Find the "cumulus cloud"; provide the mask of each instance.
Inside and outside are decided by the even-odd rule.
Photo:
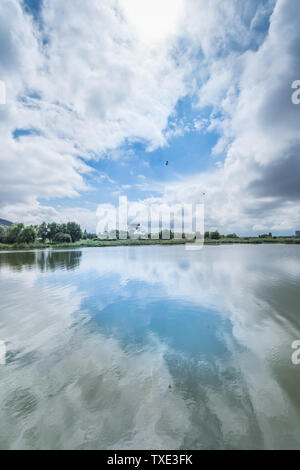
[[[0,134],[2,139],[0,189],[1,211],[5,214],[25,203],[29,218],[39,206],[41,216],[45,210],[39,200],[57,197],[74,197],[88,189],[85,175],[91,170],[90,161],[107,155],[122,158],[120,150],[125,142],[142,142],[149,151],[164,145],[175,135],[190,131],[190,126],[185,123],[174,130],[169,124],[178,100],[188,94],[197,98],[197,107],[204,112],[210,110],[203,125],[193,128],[194,132],[217,132],[221,137],[212,152],[214,158],[219,159],[217,168],[161,187],[162,202],[187,202],[198,199],[203,191],[207,192],[207,225],[244,231],[265,225],[271,229],[293,229],[300,221],[297,214],[299,161],[299,108],[291,103],[291,83],[298,78],[300,35],[298,25],[300,8],[298,0],[246,0],[177,1],[151,2],[131,0],[125,3],[115,0],[100,3],[92,0],[83,7],[81,1],[44,0],[38,22],[25,12],[19,0],[2,0],[0,8],[1,20],[0,33],[0,75],[7,85],[8,105],[0,107]],[[22,137],[13,139],[17,129]]]
[[[220,137],[213,154],[225,154],[224,163],[218,164],[218,168],[168,185],[162,189],[162,199],[174,202],[178,200],[200,200],[203,191],[207,192],[206,217],[207,228],[218,227],[223,230],[255,231],[268,228],[272,230],[293,230],[300,222],[298,211],[299,191],[300,116],[298,107],[291,103],[291,86],[299,71],[299,48],[300,34],[297,24],[300,13],[300,4],[296,1],[279,0],[275,2],[264,2],[263,6],[251,1],[252,7],[246,2],[222,2],[219,12],[214,14],[218,1],[208,3],[210,7],[205,12],[200,2],[191,6],[193,12],[190,16],[198,35],[189,27],[194,49],[200,46],[204,56],[205,68],[201,63],[198,72],[203,81],[198,90],[200,109],[211,106],[210,124],[207,129],[219,132]],[[271,23],[265,35],[252,34],[263,17]],[[272,7],[275,7],[269,19],[267,15]],[[208,33],[204,37],[201,29]],[[200,27],[196,27],[199,17]]]
[[[165,35],[161,34],[158,43],[150,47],[148,43],[139,40],[139,32],[130,26],[130,14],[121,2],[112,0],[103,4],[93,0],[84,6],[77,0],[70,2],[44,1],[39,24],[22,9],[22,2],[3,0],[0,7],[1,20],[0,74],[7,87],[8,104],[0,109],[2,148],[0,157],[2,170],[0,182],[2,209],[9,204],[28,203],[28,211],[39,198],[73,197],[85,189],[84,174],[91,169],[87,165],[89,160],[102,157],[107,152],[117,151],[124,141],[143,141],[151,150],[165,143],[164,129],[179,97],[186,93],[184,70],[173,57]],[[12,137],[15,131],[21,130],[23,137],[16,140]]]

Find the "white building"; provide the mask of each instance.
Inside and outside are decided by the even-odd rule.
[[[135,238],[141,237],[146,238],[148,237],[148,231],[140,224],[129,224],[128,227],[128,232],[130,236],[130,237]]]

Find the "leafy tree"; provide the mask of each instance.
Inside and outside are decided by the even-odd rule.
[[[60,224],[58,228],[60,234],[61,233],[66,234],[68,233],[67,224],[63,223],[64,224]]]
[[[0,227],[0,243],[6,243],[7,241],[7,227],[1,226]]]
[[[54,241],[55,236],[59,233],[59,225],[57,223],[53,222],[49,224],[48,225],[48,237],[50,241]]]
[[[216,240],[220,239],[220,233],[217,231],[213,232],[210,233],[210,237],[212,240]]]
[[[25,227],[18,235],[17,240],[18,243],[34,243],[36,239],[37,234],[35,229],[31,226],[27,226],[29,227]]]
[[[44,222],[39,226],[38,231],[38,236],[42,241],[44,243],[48,237],[48,228],[46,223]]]
[[[70,235],[66,233],[62,233],[61,232],[57,233],[54,239],[54,242],[59,243],[72,243],[72,240]]]
[[[229,234],[228,233],[227,238],[238,238],[238,236],[234,233],[233,234]]]
[[[7,234],[7,243],[11,244],[16,243],[19,235],[24,228],[24,224],[20,223],[16,223],[18,224],[13,224],[12,226],[8,227]]]
[[[210,235],[210,232],[206,231],[204,235],[205,240],[206,239],[209,239]]]
[[[94,240],[94,239],[98,239],[97,234],[92,233],[88,233],[87,235],[87,239]],[[118,232],[117,234],[117,239],[118,237]]]
[[[81,239],[82,235],[82,233],[80,225],[74,222],[68,222],[67,225],[67,232],[71,237],[73,242],[79,241]]]
[[[92,240],[98,237],[97,236],[95,233],[88,233],[86,229],[85,229],[82,235],[83,240]],[[119,239],[119,230],[116,230],[116,238]]]

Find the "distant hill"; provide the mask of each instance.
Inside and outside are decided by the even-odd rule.
[[[0,226],[9,226],[13,225],[13,223],[4,219],[1,219],[0,217]]]

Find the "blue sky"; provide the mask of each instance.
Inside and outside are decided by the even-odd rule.
[[[33,15],[36,20],[38,20],[39,15],[41,7],[42,7],[42,0],[24,0],[25,9]]]
[[[127,1],[111,0],[104,5],[92,0],[85,7],[78,1],[61,3],[57,0],[43,3],[39,0],[4,0],[0,8],[1,17],[0,78],[6,83],[8,102],[0,108],[0,116],[6,151],[2,158],[7,170],[2,182],[0,216],[29,223],[75,219],[91,231],[96,227],[95,212],[103,204],[117,204],[119,195],[126,195],[130,201],[154,201],[158,203],[197,202],[206,191],[206,228],[243,234],[260,232],[289,233],[299,226],[297,181],[294,176],[298,170],[297,152],[299,111],[290,101],[290,85],[297,77],[298,49],[293,47],[299,38],[296,23],[299,7],[297,0],[247,0],[243,2],[213,0],[208,6],[204,0]],[[275,179],[285,174],[284,184]],[[290,64],[289,71],[284,66],[285,62]]]

